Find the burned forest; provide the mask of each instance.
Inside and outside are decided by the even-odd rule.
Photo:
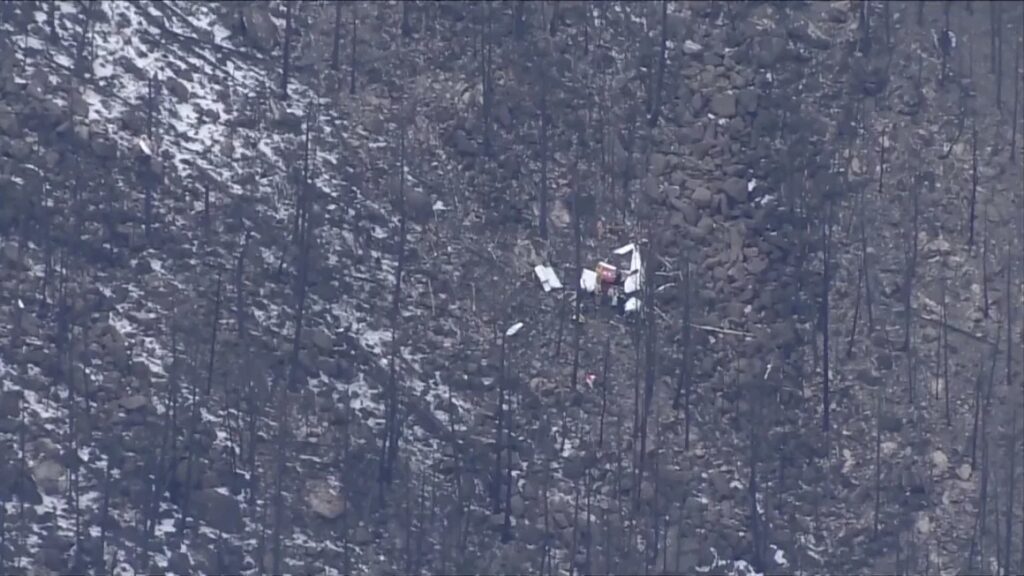
[[[982,0],[688,1],[138,1],[0,0],[0,574],[469,574],[960,575],[1010,576],[1024,573],[1024,82],[1024,3]]]

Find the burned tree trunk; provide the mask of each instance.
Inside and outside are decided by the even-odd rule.
[[[598,450],[603,450],[604,430],[605,417],[607,408],[607,401],[609,382],[610,340],[610,335],[605,341],[603,357],[602,373],[600,382],[601,388],[601,410],[599,419],[598,446]]]
[[[404,184],[405,177],[406,133],[405,126],[408,119],[403,116],[399,132],[399,164],[398,177],[399,237],[397,247],[397,263],[395,271],[395,286],[392,298],[392,343],[389,361],[389,375],[385,406],[385,423],[383,433],[380,476],[382,504],[384,487],[392,481],[394,463],[397,459],[401,428],[399,414],[400,408],[399,403],[397,362],[400,351],[400,341],[398,330],[401,319],[401,308],[402,280],[406,259],[407,227],[407,212]]]
[[[830,340],[829,336],[830,328],[830,310],[829,295],[832,277],[831,262],[831,247],[832,227],[831,223],[832,209],[831,201],[829,201],[826,211],[825,221],[822,226],[823,265],[823,280],[822,295],[819,314],[822,335],[823,371],[822,377],[823,387],[823,412],[822,427],[825,432],[829,432],[830,424]]]
[[[334,2],[334,21],[332,43],[332,47],[331,68],[336,72],[340,66],[340,58],[341,36],[340,30],[342,21],[341,12],[342,2]]]
[[[546,73],[542,68],[539,73],[540,83],[540,113],[541,119],[540,152],[541,175],[539,205],[539,229],[540,237],[544,240],[548,239],[549,202],[548,179],[548,133],[549,129],[548,106],[548,82]]]
[[[652,128],[657,125],[660,113],[662,95],[664,87],[664,81],[666,69],[668,32],[667,27],[668,0],[662,0],[661,23],[661,35],[659,56],[657,74],[655,82],[653,83],[649,109],[649,124]]]
[[[282,77],[281,84],[282,100],[287,100],[289,96],[288,89],[290,73],[291,60],[291,51],[292,19],[293,17],[292,12],[294,3],[290,2],[285,2],[285,27],[283,41]]]
[[[492,42],[490,37],[492,25],[492,11],[488,2],[483,2],[480,7],[484,10],[484,16],[480,31],[480,58],[482,97],[482,118],[484,131],[483,138],[484,154],[488,157],[493,156],[492,127],[491,119],[493,104],[492,57]]]
[[[207,366],[207,379],[205,392],[208,397],[211,393],[216,355],[216,346],[219,324],[219,319],[221,304],[221,295],[222,289],[221,274],[218,270],[212,326],[208,365]]]
[[[350,74],[349,93],[353,96],[356,92],[356,68],[357,64],[356,59],[357,33],[357,10],[358,4],[354,3],[351,6],[351,27],[350,50]]]
[[[976,121],[972,119],[972,140],[971,151],[972,157],[971,180],[971,191],[969,211],[969,234],[968,245],[969,249],[973,249],[975,238],[976,207],[977,201],[978,175],[977,142],[977,130]]]

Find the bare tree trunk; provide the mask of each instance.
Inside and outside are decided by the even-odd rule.
[[[599,451],[603,450],[604,427],[607,404],[607,397],[610,384],[609,373],[610,349],[610,335],[605,341],[603,357],[603,362],[602,373],[600,382],[601,388],[601,410],[599,419],[598,446]]]
[[[668,37],[667,22],[668,0],[662,0],[661,23],[661,36],[657,75],[656,79],[652,86],[653,90],[650,100],[649,119],[649,124],[652,128],[657,125],[660,113],[662,93],[663,93],[667,54],[667,41]]]
[[[207,369],[206,395],[209,396],[211,392],[216,355],[216,344],[218,332],[221,303],[221,274],[218,270],[215,298],[214,311],[212,322],[211,338],[208,364]]]
[[[350,80],[349,93],[353,96],[356,92],[356,57],[357,35],[357,16],[358,4],[352,2],[351,7],[351,18],[350,59]]]
[[[880,436],[881,433],[880,420],[882,412],[882,386],[878,386],[876,390],[876,409],[875,418],[876,422],[875,439],[875,469],[874,473],[875,483],[874,515],[873,530],[873,538],[877,539],[879,531],[880,493],[880,447],[881,443]]]
[[[492,11],[488,2],[484,2],[480,4],[484,12],[484,17],[481,26],[480,38],[481,50],[481,76],[483,105],[482,110],[484,129],[483,146],[485,155],[489,157],[493,156],[492,127],[491,116],[493,104],[492,61],[491,31]]]
[[[540,237],[545,241],[548,237],[548,222],[549,218],[548,207],[549,202],[548,179],[548,109],[547,102],[548,82],[546,73],[542,68],[539,73],[541,86],[540,109],[541,122],[540,151],[541,174],[539,208],[539,229]]]
[[[391,312],[393,337],[389,365],[389,381],[387,395],[384,437],[382,444],[381,479],[381,496],[383,504],[383,488],[393,480],[393,467],[398,455],[398,444],[401,433],[399,396],[398,389],[397,359],[400,352],[400,339],[397,331],[401,320],[401,294],[406,255],[407,231],[406,201],[404,184],[405,176],[405,128],[407,119],[403,117],[399,133],[399,216],[400,220],[399,241],[397,247],[397,265],[395,271],[395,285]]]
[[[977,196],[978,174],[977,145],[977,132],[976,121],[972,118],[972,143],[971,147],[972,151],[971,188],[969,220],[969,231],[968,248],[973,249],[974,244]]]
[[[289,96],[288,89],[290,70],[292,23],[292,10],[295,3],[289,2],[285,2],[285,26],[283,44],[282,78],[281,82],[282,100],[287,100]]]
[[[823,354],[823,414],[822,427],[825,432],[829,432],[830,424],[830,356],[829,322],[830,312],[829,295],[831,283],[831,231],[832,225],[831,220],[832,208],[830,200],[826,210],[825,221],[822,228],[823,260],[823,284],[820,314],[820,323],[823,342],[822,346]]]
[[[340,57],[341,35],[340,31],[342,18],[341,13],[342,2],[334,2],[334,23],[332,45],[332,53],[331,64],[332,70],[337,71],[340,66]]]
[[[945,416],[947,427],[951,427],[950,393],[949,388],[950,383],[949,378],[949,361],[948,324],[948,306],[947,281],[943,278],[941,286],[941,297],[942,301],[941,312],[941,323],[940,334],[943,384],[945,403]]]

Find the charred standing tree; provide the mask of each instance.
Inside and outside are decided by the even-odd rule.
[[[858,51],[866,56],[870,55],[871,49],[870,13],[869,15],[870,1],[864,0],[860,4],[860,9],[858,13],[858,30],[860,33],[858,45]]]
[[[546,71],[541,66],[539,72],[540,96],[540,157],[541,175],[539,205],[539,236],[544,240],[548,240],[549,201],[548,178],[548,152],[549,128],[548,105],[548,83]]]
[[[291,40],[293,24],[293,13],[294,2],[285,2],[285,26],[283,42],[283,50],[282,71],[281,90],[282,100],[288,100],[289,96],[288,87],[289,86],[291,50]]]
[[[47,25],[49,33],[49,40],[54,43],[58,43],[60,39],[56,22],[57,2],[52,2],[47,4],[47,10],[46,14],[47,20]]]
[[[487,157],[491,157],[493,153],[493,140],[491,119],[493,106],[492,42],[491,37],[492,21],[493,17],[490,2],[482,2],[481,7],[484,12],[484,16],[480,30],[480,61],[482,96],[482,121],[484,130],[483,141],[484,153]]]
[[[308,211],[303,210],[303,219],[300,225],[300,244],[298,270],[295,288],[295,324],[293,333],[287,385],[279,385],[278,414],[277,422],[275,467],[273,496],[272,555],[273,573],[279,574],[283,560],[282,541],[285,515],[283,493],[286,470],[285,455],[288,449],[290,432],[290,391],[298,388],[301,366],[299,356],[307,296],[307,289],[310,261],[310,229]],[[301,194],[304,205],[306,193]]]
[[[397,246],[397,265],[395,271],[395,286],[392,299],[392,343],[389,361],[389,373],[385,404],[385,425],[383,430],[380,477],[381,483],[381,498],[383,503],[384,487],[390,484],[393,478],[393,468],[398,456],[398,445],[401,433],[397,362],[400,351],[400,340],[398,331],[401,318],[402,279],[406,262],[407,226],[406,202],[404,184],[405,176],[406,134],[406,119],[403,114],[399,129],[399,157],[398,184],[399,236]]]
[[[582,270],[582,233],[579,215],[578,197],[580,193],[579,178],[579,159],[575,161],[573,172],[574,188],[572,195],[572,212],[571,217],[572,221],[574,248],[574,269],[578,271]],[[583,292],[577,281],[576,291],[574,323],[574,343],[571,382],[571,388],[575,392],[577,388],[582,330],[582,308]]]
[[[920,203],[920,187],[924,184],[919,177],[911,184],[910,199],[910,227],[908,231],[908,241],[905,247],[906,264],[904,288],[904,337],[903,348],[909,355],[911,348],[913,321],[912,300],[918,254],[918,242]]]
[[[879,528],[880,496],[880,457],[881,435],[881,428],[880,423],[882,411],[882,388],[880,385],[876,390],[875,437],[875,464],[874,479],[875,487],[873,533],[874,538],[878,538]]]
[[[648,263],[651,272],[644,283],[643,293],[645,313],[644,324],[644,378],[643,411],[641,416],[639,461],[638,472],[637,492],[638,504],[641,493],[640,488],[643,482],[647,449],[647,439],[649,426],[648,422],[654,397],[658,366],[657,345],[657,317],[654,304],[655,300],[653,276],[654,263],[658,262],[656,235],[649,233],[650,243],[648,252],[644,261]]]
[[[525,36],[527,28],[526,7],[526,0],[516,0],[513,6],[513,35],[518,40],[523,40]]]
[[[340,68],[341,46],[341,32],[340,32],[342,21],[341,10],[343,2],[334,2],[334,20],[332,42],[332,48],[331,67],[336,73]]]
[[[657,125],[660,113],[662,95],[664,88],[664,81],[666,69],[668,32],[667,25],[668,0],[662,0],[661,21],[661,34],[658,67],[655,82],[653,83],[649,106],[649,124],[652,128]]]
[[[411,1],[402,2],[401,23],[401,34],[403,38],[407,38],[411,37],[413,30],[410,14],[413,2]]]
[[[1021,53],[1024,52],[1024,38],[1019,38],[1015,52],[1014,74],[1012,78],[1014,86],[1014,101],[1011,119],[1010,157],[1013,158],[1016,153],[1016,145],[1018,129],[1018,117],[1020,113],[1021,87],[1023,78],[1017,78],[1018,73],[1024,75],[1024,70],[1021,70]]]
[[[357,25],[358,3],[351,3],[351,22],[350,45],[350,60],[349,64],[350,72],[349,93],[353,95],[356,93],[357,62],[356,58],[357,50]]]
[[[505,408],[507,385],[507,377],[506,356],[508,335],[507,331],[502,331],[500,338],[498,389],[497,403],[495,416],[496,428],[494,455],[495,461],[491,486],[492,506],[492,512],[498,515],[501,511],[501,501],[503,475],[502,464],[502,455],[505,443]]]
[[[1008,477],[1007,486],[1008,494],[1005,507],[1005,528],[1004,539],[1002,548],[1003,558],[1001,562],[1006,574],[1013,574],[1011,549],[1012,543],[1015,470],[1016,466],[1016,451],[1014,447],[1017,436],[1018,405],[1014,403],[1011,417],[1010,434],[1006,444],[1009,448],[1008,461]],[[1006,385],[1008,389],[1012,389],[1014,348],[1013,347],[1013,303],[1014,299],[1013,284],[1013,252],[1011,248],[1006,255],[1006,282],[1005,287],[1007,336]]]
[[[822,391],[822,401],[823,405],[822,426],[823,431],[828,432],[830,427],[830,311],[829,294],[832,280],[831,259],[832,225],[832,202],[828,201],[821,234],[823,258],[823,279],[822,294],[819,313],[819,322],[822,335],[823,368],[822,379],[823,386]]]
[[[969,234],[968,245],[969,249],[973,249],[975,240],[975,230],[978,178],[977,131],[976,120],[972,118],[972,138],[971,151],[972,157],[971,180],[971,192],[969,210]]]
[[[945,416],[947,427],[951,426],[950,392],[949,389],[949,361],[948,324],[948,304],[947,285],[944,277],[941,286],[941,317],[940,340],[940,354],[942,366],[942,376],[945,405]]]
[[[208,397],[211,393],[216,356],[216,346],[222,297],[222,289],[221,272],[218,270],[211,333],[210,348],[207,369],[207,377],[205,393]]]
[[[604,347],[602,369],[602,373],[600,381],[601,391],[601,410],[599,418],[598,445],[598,450],[603,450],[603,445],[605,425],[605,419],[607,408],[607,402],[608,390],[610,385],[609,381],[610,375],[609,369],[610,355],[610,345],[611,339],[610,335],[605,341]]]
[[[1002,563],[1006,574],[1016,574],[1013,570],[1013,555],[1012,551],[1014,514],[1013,510],[1015,491],[1017,450],[1015,448],[1015,442],[1019,442],[1018,433],[1018,421],[1019,407],[1015,403],[1011,417],[1011,423],[1007,445],[1009,449],[1008,460],[1008,493],[1005,508],[1005,528],[1003,536],[1004,540],[1003,548],[1004,558]]]
[[[1002,336],[1003,325],[1000,323],[997,328],[996,340],[990,351],[991,356],[989,369],[987,375],[983,367],[979,372],[976,382],[974,402],[974,418],[971,439],[971,469],[977,469],[977,446],[979,438],[979,422],[982,422],[982,427],[986,423],[991,394],[992,385],[994,381],[1000,341]],[[985,409],[983,414],[982,407],[983,399],[985,404]],[[987,444],[987,438],[982,437],[982,442]]]

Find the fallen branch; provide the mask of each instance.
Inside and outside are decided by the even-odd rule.
[[[753,334],[746,332],[724,328],[720,328],[692,323],[689,323],[691,327],[706,331],[730,335],[742,336],[748,338],[752,338]]]
[[[432,315],[436,317],[436,311],[434,295],[432,288],[432,284],[430,278],[427,278],[427,283],[430,299]]]
[[[930,317],[917,310],[916,315],[919,319],[941,326],[945,326],[949,330],[969,338],[975,341],[992,346],[996,346],[996,343],[989,340],[983,336],[977,335],[965,329],[958,327],[947,322],[945,323],[939,319]]]

